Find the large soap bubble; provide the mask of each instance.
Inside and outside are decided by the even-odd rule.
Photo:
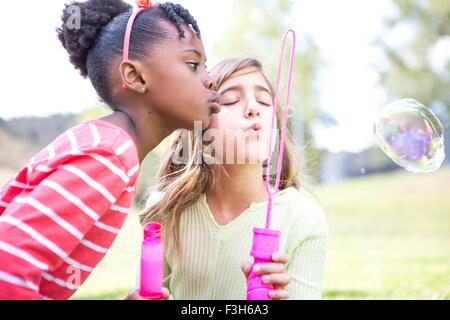
[[[417,173],[426,173],[435,171],[439,169],[445,158],[444,145],[444,130],[440,121],[431,110],[413,99],[403,99],[389,104],[382,108],[378,116],[374,126],[374,133],[378,143],[382,150],[397,164],[409,171]]]

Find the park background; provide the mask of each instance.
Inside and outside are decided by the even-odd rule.
[[[300,147],[303,181],[320,201],[326,212],[330,230],[329,247],[324,280],[324,299],[450,299],[450,177],[449,156],[440,171],[429,174],[412,174],[397,166],[377,148],[373,134],[373,123],[380,108],[387,103],[403,98],[413,98],[430,107],[438,116],[446,129],[446,150],[450,150],[450,2],[443,0],[344,0],[340,1],[324,0],[259,0],[231,1],[178,0],[198,19],[208,57],[209,67],[223,58],[233,56],[251,56],[261,59],[269,76],[274,80],[282,33],[289,27],[295,29],[298,38],[292,99],[294,107],[289,125]],[[83,79],[73,69],[64,50],[57,39],[55,30],[65,1],[30,2],[17,16],[17,1],[5,1],[0,14],[0,33],[5,49],[0,52],[3,63],[0,97],[0,184],[5,183],[31,156],[72,125],[108,112],[98,99],[88,80]],[[148,187],[154,183],[158,162],[167,145],[167,139],[147,157],[140,176],[138,196],[133,210],[109,253],[73,298],[78,299],[121,299],[134,284],[138,265],[141,231],[137,217]]]

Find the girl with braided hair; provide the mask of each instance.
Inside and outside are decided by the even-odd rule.
[[[213,90],[213,82],[205,67],[206,58],[197,23],[187,10],[178,4],[168,3],[153,5],[147,0],[138,1],[139,9],[135,10],[122,0],[90,0],[83,2],[73,2],[63,10],[62,25],[57,31],[58,38],[68,53],[71,62],[81,75],[89,79],[101,99],[110,106],[112,114],[99,119],[86,121],[62,134],[34,157],[0,190],[0,299],[67,299],[77,290],[105,255],[123,224],[135,193],[140,164],[146,155],[177,128],[192,129],[196,120],[205,128],[209,125],[211,115],[219,111],[219,95]],[[79,25],[72,23],[79,20]]]

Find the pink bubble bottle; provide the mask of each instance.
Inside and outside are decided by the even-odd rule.
[[[162,238],[162,225],[158,223],[148,223],[144,229],[144,238],[142,243],[140,277],[140,295],[147,299],[154,300],[158,300],[162,299],[163,266],[164,252],[164,248]]]

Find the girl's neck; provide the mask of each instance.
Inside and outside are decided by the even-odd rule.
[[[215,175],[217,179],[212,189],[206,193],[207,201],[216,220],[226,222],[231,220],[236,217],[246,209],[254,202],[262,202],[267,200],[267,195],[265,187],[265,182],[262,177],[263,169],[260,163],[250,165],[225,165],[214,167]]]
[[[159,121],[159,118],[156,113],[150,113],[140,108],[135,108],[135,110],[125,110],[119,108],[111,114],[100,119],[102,120],[110,122],[120,127],[130,134],[136,145],[140,164],[142,162],[148,153],[161,143],[163,139],[170,135],[171,131],[161,126],[162,121]]]

